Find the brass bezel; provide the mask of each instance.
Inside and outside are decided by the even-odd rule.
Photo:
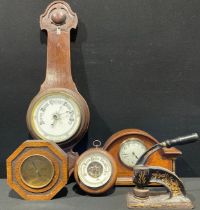
[[[76,135],[76,134],[79,130],[81,126],[83,118],[83,112],[81,107],[78,101],[71,92],[72,91],[66,90],[68,91],[61,89],[63,90],[57,89],[53,89],[40,95],[37,95],[32,101],[30,105],[30,110],[27,115],[27,122],[29,122],[28,125],[31,129],[28,129],[32,131],[33,135],[34,136],[39,139],[45,140],[48,141],[53,139],[44,138],[46,137],[42,135],[41,135],[37,128],[36,127],[34,121],[34,117],[33,115],[34,113],[41,101],[45,99],[46,97],[56,95],[64,95],[70,98],[77,106],[79,110],[80,118],[80,120],[79,125],[74,133],[66,139],[61,141],[54,141],[55,143],[60,144],[70,141],[71,138]]]
[[[49,152],[50,151],[46,151],[36,148],[32,148],[32,149],[26,152],[21,156],[19,157],[18,161],[14,170],[15,175],[19,175],[16,177],[17,182],[26,190],[33,193],[38,192],[36,193],[43,192],[47,191],[53,187],[58,180],[60,172],[58,163],[54,158]],[[54,175],[52,179],[49,183],[49,184],[42,188],[34,188],[30,187],[23,181],[21,176],[20,173],[20,169],[23,162],[27,157],[31,156],[34,155],[42,155],[50,159],[53,164],[54,170]]]
[[[28,186],[29,187],[33,188],[34,189],[40,189],[45,187],[49,185],[49,184],[52,180],[55,174],[55,169],[53,164],[51,160],[47,157],[43,155],[39,154],[37,154],[33,155],[35,154],[31,155],[25,158],[21,164],[20,167],[20,177],[24,184]],[[23,177],[22,170],[22,166],[27,159],[31,157],[35,157],[33,156],[39,156],[45,158],[50,163],[51,167],[53,170],[51,176],[51,177],[48,182],[42,185],[37,187],[34,185],[32,185],[26,182]]]

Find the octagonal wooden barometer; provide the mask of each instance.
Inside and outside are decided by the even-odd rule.
[[[112,155],[115,160],[117,164],[117,176],[116,185],[133,185],[132,179],[133,175],[133,167],[137,161],[149,148],[158,143],[156,139],[146,132],[138,129],[124,129],[114,134],[108,139],[104,145],[103,149],[104,149]],[[163,148],[162,150],[158,151],[150,157],[146,165],[155,166],[159,166],[167,169],[174,172],[175,170],[175,158],[182,153],[178,149],[174,148]]]
[[[68,179],[68,158],[65,152],[56,144],[54,142],[38,140],[38,141],[31,140],[27,140],[13,152],[7,160],[7,181],[10,187],[14,190],[23,198],[27,200],[49,200],[53,198],[67,183]]]
[[[47,57],[46,76],[45,80],[41,86],[39,93],[35,96],[31,102],[27,112],[27,126],[33,138],[45,140],[51,140],[57,143],[68,153],[70,158],[69,163],[69,167],[73,170],[74,161],[78,155],[71,150],[76,143],[80,140],[88,129],[89,119],[90,117],[88,105],[77,89],[76,85],[72,79],[70,53],[70,31],[72,28],[76,28],[78,20],[77,16],[66,2],[62,1],[55,1],[49,5],[44,13],[40,17],[40,25],[42,30],[46,30],[48,34],[47,49]]]

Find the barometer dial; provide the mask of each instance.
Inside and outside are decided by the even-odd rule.
[[[79,105],[73,96],[64,91],[62,92],[53,92],[45,94],[38,99],[33,104],[31,108],[31,112],[29,112],[30,124],[33,131],[38,138],[45,140],[51,140],[57,143],[61,143],[68,140],[76,134],[80,127],[82,118],[81,110]]]
[[[82,183],[89,187],[96,188],[102,186],[108,182],[112,174],[112,166],[110,161],[107,157],[102,154],[97,152],[88,156],[87,156],[80,161],[78,167],[78,175]]]
[[[74,134],[78,129],[80,125],[81,120],[81,116],[79,107],[77,104],[69,95],[63,94],[53,93],[55,94],[50,94],[43,97],[35,106],[33,110],[32,117],[32,122],[39,136],[43,138],[48,140],[52,140],[56,142],[61,142],[68,139],[74,135]]]
[[[55,143],[53,141],[35,140],[28,140],[23,143],[11,154],[7,160],[7,181],[10,187],[14,190],[23,198],[27,200],[49,200],[53,198],[67,183],[68,179],[69,159],[68,155]]]
[[[116,164],[113,158],[107,152],[102,150],[103,149],[90,149],[81,155],[76,162],[75,170],[74,172],[76,181],[83,190],[89,193],[91,193],[96,194],[105,192],[113,186],[116,180]]]
[[[23,182],[27,185],[32,188],[41,188],[46,186],[52,181],[54,174],[54,167],[51,161],[47,158],[43,156],[39,155],[32,155],[25,159],[22,164],[20,170],[20,174]]]
[[[128,167],[133,167],[144,152],[146,152],[147,148],[146,147],[143,143],[143,142],[138,139],[134,138],[129,138],[131,139],[128,139],[123,142],[122,143],[120,147],[119,154],[120,159],[123,164]]]

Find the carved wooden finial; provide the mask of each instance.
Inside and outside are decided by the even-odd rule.
[[[78,21],[78,19],[76,13],[73,12],[70,7],[66,2],[62,1],[55,1],[49,5],[46,9],[44,13],[40,16],[40,26],[42,30],[44,29],[48,31],[56,31],[58,27],[62,31],[67,31],[71,29],[72,28],[76,28]]]
[[[60,25],[64,24],[66,19],[66,15],[62,10],[58,9],[56,11],[52,13],[51,18],[53,22],[57,25]]]

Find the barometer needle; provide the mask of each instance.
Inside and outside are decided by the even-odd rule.
[[[51,124],[53,127],[55,124],[60,118],[57,114],[53,114],[53,122]]]
[[[36,174],[38,174],[38,176],[41,176],[38,169],[37,168],[34,162],[32,161],[31,161],[34,168],[35,168]]]
[[[64,105],[61,105],[58,111],[58,115],[59,114],[63,106]]]
[[[52,123],[51,124],[53,127],[56,121],[56,119],[54,118]]]
[[[59,115],[62,115],[68,113],[70,114],[74,112],[72,111],[66,111],[62,113],[59,113]]]

